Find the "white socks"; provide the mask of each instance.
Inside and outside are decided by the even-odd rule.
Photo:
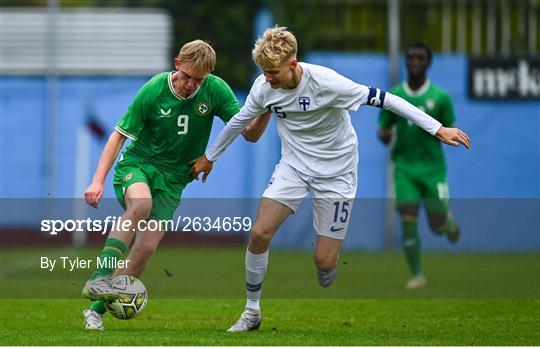
[[[261,295],[262,282],[266,273],[268,262],[268,249],[265,253],[257,254],[251,253],[247,248],[245,257],[246,273],[246,281],[247,297],[246,308],[250,308],[259,311],[260,307],[259,303]]]

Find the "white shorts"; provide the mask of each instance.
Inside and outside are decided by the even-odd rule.
[[[312,192],[313,212],[313,226],[317,234],[331,238],[343,240],[347,232],[357,187],[357,174],[356,170],[334,177],[314,177],[300,173],[289,165],[281,161],[276,167],[268,184],[263,196],[279,202],[285,205],[295,212],[308,193]]]

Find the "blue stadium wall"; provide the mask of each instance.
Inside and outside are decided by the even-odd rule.
[[[476,101],[468,99],[466,88],[467,60],[463,55],[436,55],[429,74],[432,81],[443,86],[453,98],[458,125],[472,137],[473,149],[445,147],[453,211],[463,230],[463,238],[457,246],[451,246],[444,240],[430,233],[423,218],[421,222],[421,236],[424,249],[434,251],[540,251],[540,101]],[[110,132],[147,77],[62,77],[59,86],[54,192],[48,192],[45,181],[46,115],[46,80],[42,77],[23,77],[1,76],[1,198],[72,198],[76,195],[75,182],[77,133],[91,113]],[[201,210],[190,209],[188,205],[201,206],[195,201],[201,198],[207,214],[212,215],[211,211],[221,211],[228,205],[227,214],[248,214],[255,217],[257,199],[262,192],[279,158],[280,145],[273,119],[268,129],[257,145],[238,139],[218,162],[207,183],[194,182],[185,189],[183,204],[177,214],[202,214]],[[358,136],[360,157],[358,191],[345,248],[375,251],[384,250],[386,246],[385,198],[392,195],[386,188],[387,177],[388,151],[376,138],[378,108],[364,107],[350,115]],[[312,53],[305,60],[312,63],[326,65],[360,83],[388,89],[388,58],[383,55]],[[287,221],[272,243],[275,248],[311,249],[314,238],[310,202],[306,199],[298,212]],[[28,211],[11,210],[8,214],[4,203],[1,226],[19,226],[34,225],[37,218]],[[88,176],[92,175],[105,140],[93,138],[89,150],[91,161]],[[399,245],[399,221],[394,217],[394,248]],[[110,174],[106,184],[105,197],[114,197]],[[211,139],[215,137],[223,125],[217,119]],[[209,204],[211,198],[220,198],[222,203]],[[246,93],[239,91],[238,96],[242,102]]]

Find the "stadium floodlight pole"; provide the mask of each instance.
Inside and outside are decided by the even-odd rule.
[[[533,55],[537,55],[537,24],[538,20],[537,16],[539,4],[533,0],[531,0],[529,4],[528,14],[529,14],[528,22],[529,26],[529,34],[528,39],[529,37],[528,46],[529,54]]]
[[[389,0],[388,5],[388,41],[390,64],[390,85],[396,85],[399,81],[399,67],[400,45],[400,0]]]
[[[46,46],[46,92],[47,96],[46,105],[46,117],[44,157],[45,190],[49,196],[56,196],[55,188],[56,172],[56,131],[58,89],[57,43],[57,25],[58,9],[59,5],[58,0],[47,0],[47,23]]]
[[[487,46],[486,51],[489,56],[494,56],[496,53],[496,40],[495,42],[496,34],[496,7],[497,3],[493,2],[488,2],[487,6],[487,19],[486,26]]]
[[[457,6],[457,24],[456,28],[457,34],[457,49],[460,53],[465,54],[467,53],[467,13],[468,15],[467,8],[467,3],[464,1],[458,1]]]
[[[450,1],[441,0],[442,4],[441,19],[441,34],[442,32],[441,41],[441,51],[444,53],[450,53],[452,45],[452,9]]]
[[[481,54],[482,50],[482,3],[478,1],[473,3],[473,9],[472,32],[472,47],[471,51],[473,55],[477,56]]]
[[[501,27],[500,45],[501,49],[500,48],[500,53],[505,56],[509,56],[511,52],[510,43],[511,39],[510,14],[510,4],[508,0],[503,0],[500,3]]]
[[[518,47],[517,48],[517,52],[513,53],[524,54],[527,50],[527,43],[525,39],[527,35],[526,36],[527,16],[527,8],[528,4],[527,1],[522,1],[516,4],[517,8],[518,17],[516,22],[517,26],[517,36],[520,38]]]
[[[387,12],[388,20],[388,44],[390,72],[390,86],[397,84],[399,80],[399,67],[400,45],[400,0],[388,0]],[[386,238],[386,250],[392,250],[393,246],[394,216],[394,208],[393,199],[386,199],[385,204],[385,214],[386,226],[385,230]],[[393,192],[393,165],[389,155],[386,162],[386,193]]]

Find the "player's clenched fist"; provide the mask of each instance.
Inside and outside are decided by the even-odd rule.
[[[86,189],[84,193],[85,201],[91,206],[96,209],[97,209],[99,201],[101,198],[103,194],[104,189],[104,185],[102,183],[94,182]]]

